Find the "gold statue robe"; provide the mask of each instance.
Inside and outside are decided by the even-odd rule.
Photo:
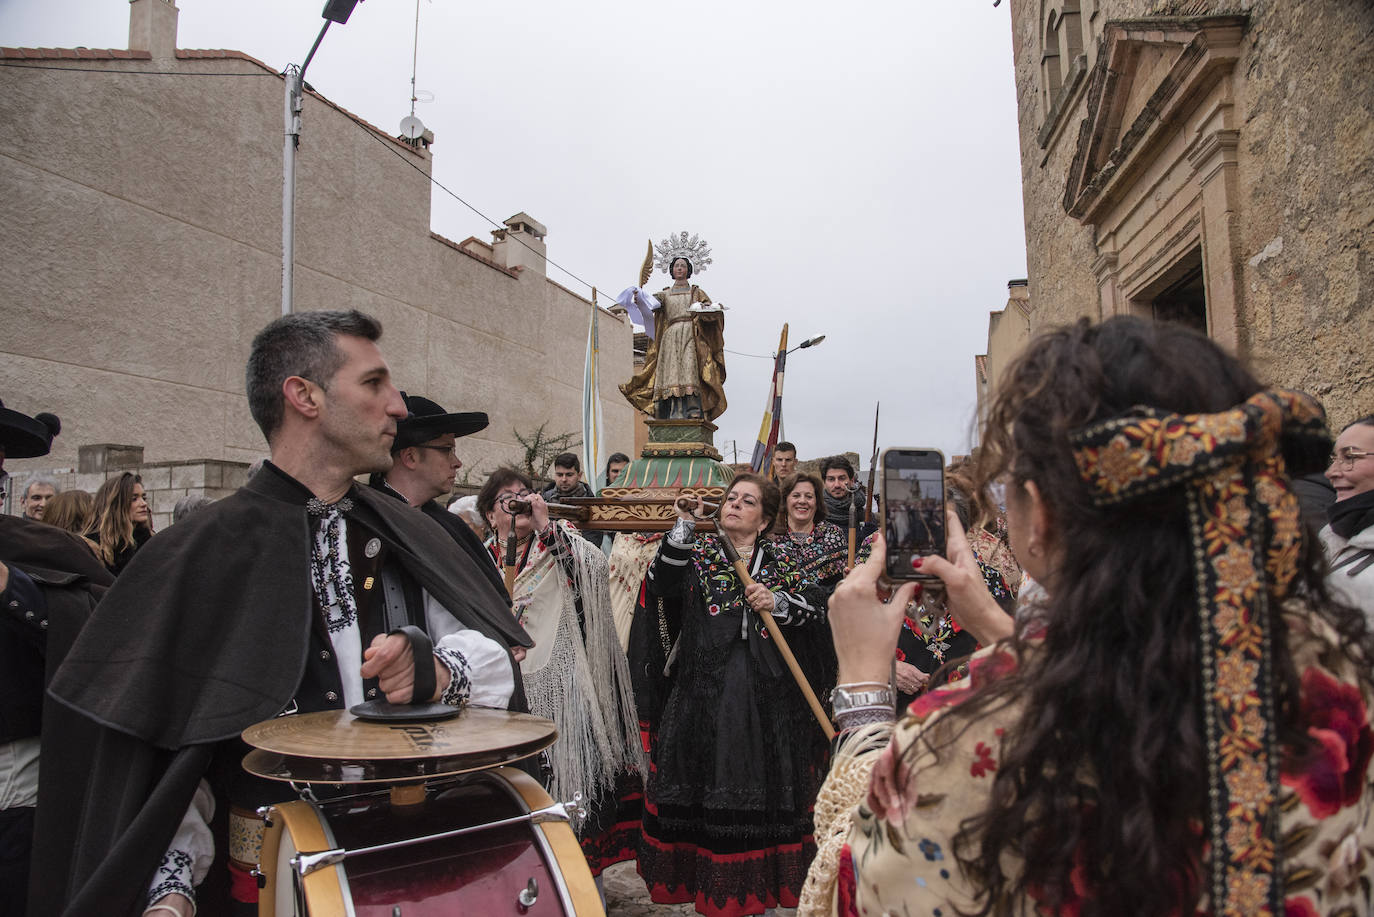
[[[727,404],[723,386],[726,377],[723,355],[724,312],[693,313],[688,310],[694,303],[711,304],[709,296],[695,284],[684,288],[666,288],[656,295],[661,307],[654,313],[654,337],[649,343],[643,369],[618,388],[636,409],[653,416],[655,402],[668,398],[695,394],[700,396],[703,414],[706,420],[713,420],[725,411]]]

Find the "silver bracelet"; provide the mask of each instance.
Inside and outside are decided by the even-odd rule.
[[[895,712],[892,708],[885,706],[869,706],[835,713],[835,720],[839,734],[861,726],[878,723],[892,722],[896,719]]]
[[[830,697],[833,712],[838,715],[845,711],[863,707],[884,706],[888,709],[894,709],[896,699],[892,688],[886,685],[872,689],[855,691],[843,685],[837,685],[832,691]]]

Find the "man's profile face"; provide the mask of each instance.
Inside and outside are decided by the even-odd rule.
[[[553,471],[553,477],[557,490],[564,493],[571,492],[576,486],[580,477],[580,472],[573,468],[567,468],[555,465]]]
[[[789,476],[795,473],[796,469],[796,455],[795,451],[780,451],[775,453],[774,458],[774,469],[777,477],[781,478]]]
[[[24,514],[28,519],[41,522],[46,504],[57,494],[52,486],[41,484],[35,484],[28,488],[28,493],[24,503]]]
[[[825,474],[824,483],[827,493],[834,498],[841,498],[847,495],[852,479],[849,474],[842,469],[829,469]]]
[[[392,464],[391,445],[395,438],[397,421],[407,416],[407,409],[399,392],[392,383],[388,366],[376,344],[362,337],[338,335],[334,343],[345,360],[322,393],[318,432],[328,445],[331,458],[336,455],[351,475],[390,470]]]
[[[417,470],[423,475],[423,479],[432,498],[444,495],[451,492],[456,478],[456,472],[462,465],[455,452],[456,434],[449,433],[416,447],[418,454]]]

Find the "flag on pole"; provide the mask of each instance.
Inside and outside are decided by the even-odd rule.
[[[776,446],[779,440],[782,420],[782,402],[784,371],[787,352],[788,325],[784,324],[778,349],[776,354],[773,376],[760,430],[751,461],[751,470],[757,473],[767,474],[770,468]]]
[[[582,458],[584,478],[595,494],[597,487],[597,475],[601,466],[603,450],[603,416],[599,390],[598,358],[599,348],[598,316],[599,307],[596,303],[596,292],[594,288],[584,370],[582,432]]]

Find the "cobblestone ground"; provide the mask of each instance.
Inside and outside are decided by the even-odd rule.
[[[646,887],[636,871],[634,862],[615,864],[603,872],[604,887],[608,917],[687,917],[696,913],[692,905],[659,905],[650,901]],[[795,909],[778,908],[773,913],[779,917],[795,917]]]

